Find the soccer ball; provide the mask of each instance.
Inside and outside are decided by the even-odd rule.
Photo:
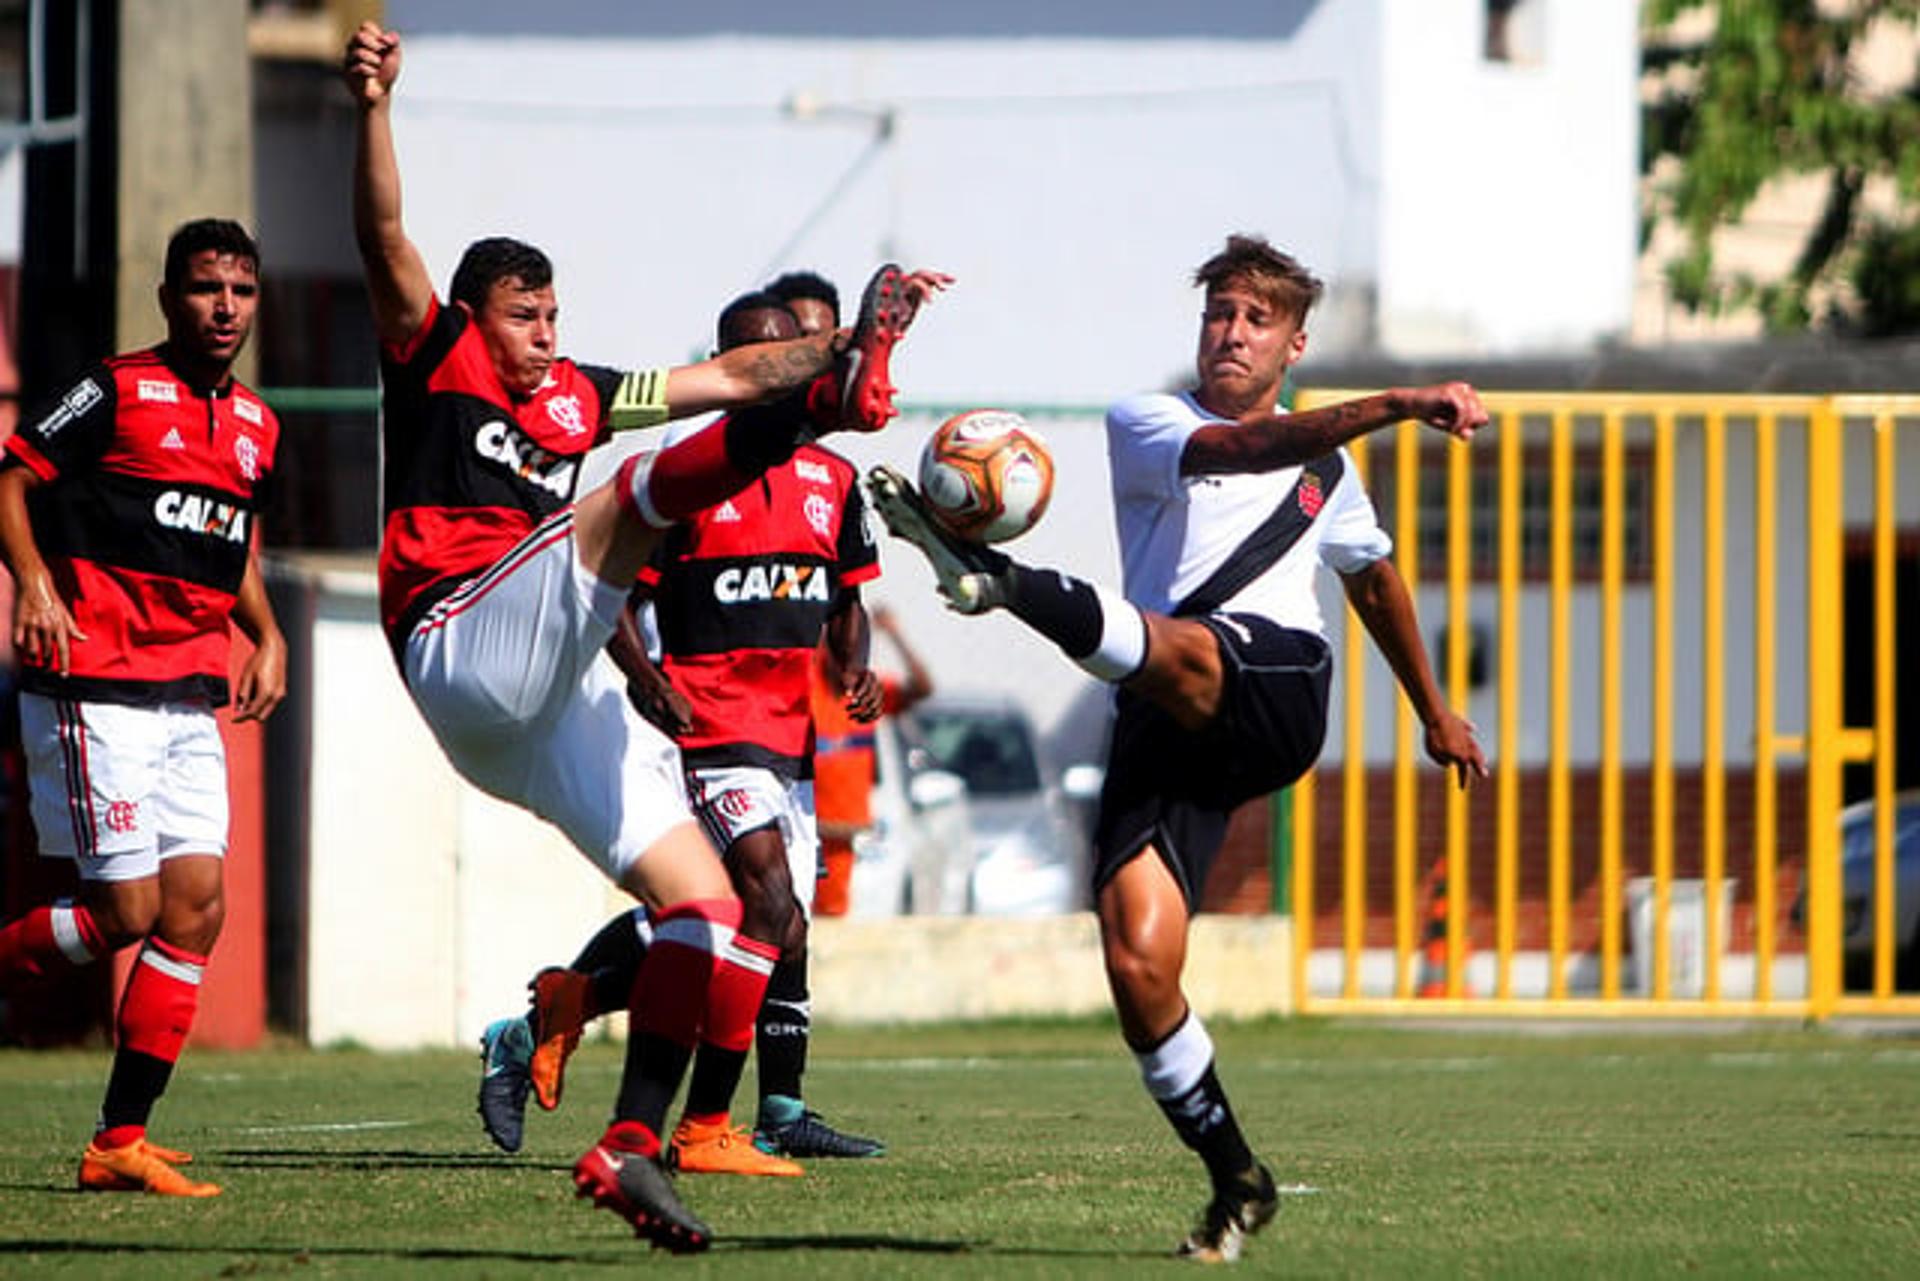
[[[977,408],[946,419],[929,438],[920,458],[919,477],[923,499],[936,518],[955,536],[971,541],[992,543],[1012,540],[1032,528],[1043,516],[1051,495],[1055,465],[1044,441],[1020,415],[1007,411]]]

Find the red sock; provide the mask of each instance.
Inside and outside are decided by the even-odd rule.
[[[721,502],[745,488],[755,477],[736,468],[727,449],[727,420],[720,421],[653,454],[629,457],[616,473],[617,494],[622,506],[653,527],[662,529]]]
[[[704,1020],[703,1043],[696,1058],[686,1100],[686,1118],[700,1124],[716,1124],[726,1120],[756,1033],[756,1019],[780,950],[774,946],[736,934],[719,955],[718,965],[709,988]]]
[[[730,945],[722,952],[719,967],[711,983],[706,1014],[704,1039],[723,1049],[743,1053],[753,1045],[756,1020],[771,974],[779,958],[779,949],[772,945],[736,934]]]
[[[143,1138],[152,1107],[165,1090],[194,1019],[206,957],[190,953],[149,936],[135,961],[122,996],[117,1025],[118,1044],[94,1142],[101,1147],[119,1147]]]
[[[635,980],[631,1014],[637,1028],[691,1049],[699,1039],[710,1001],[710,992],[726,948],[733,942],[742,911],[738,899],[687,901],[668,909],[653,921],[653,938]]]
[[[177,1061],[196,1014],[201,980],[207,958],[169,945],[155,936],[148,938],[132,969],[122,998],[118,1021],[118,1046],[141,1053],[170,1064]]]
[[[37,908],[0,930],[0,986],[14,981],[41,979],[85,966],[108,950],[102,935],[86,906],[58,904]]]
[[[641,1122],[630,1120],[615,1120],[604,1133],[600,1141],[601,1146],[649,1157],[658,1156],[661,1146],[659,1138],[650,1128]]]

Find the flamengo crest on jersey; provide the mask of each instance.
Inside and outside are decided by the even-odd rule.
[[[641,579],[653,586],[668,677],[689,702],[694,728],[679,741],[690,765],[760,765],[794,778],[808,773],[811,663],[824,624],[841,590],[869,580],[879,573],[876,552],[868,538],[853,467],[836,454],[808,445],[731,499],[675,529]]]
[[[202,699],[219,706],[228,698],[229,618],[249,560],[254,523],[274,468],[279,430],[277,420],[253,392],[234,381],[211,391],[198,390],[170,369],[159,348],[113,357],[93,369],[7,442],[9,462],[27,467],[45,482],[29,493],[30,512],[37,541],[84,638],[72,641],[69,677],[39,667],[22,670],[22,688],[56,697],[135,705]]]
[[[480,333],[463,307],[441,305],[436,299],[420,332],[410,342],[383,350],[385,483],[385,521],[379,567],[382,622],[396,651],[427,610],[467,579],[487,569],[538,524],[574,499],[582,459],[609,435],[609,404],[623,389],[632,401],[665,412],[658,379],[557,359],[542,386],[525,399],[510,396],[495,373]]]

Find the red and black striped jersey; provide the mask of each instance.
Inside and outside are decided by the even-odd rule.
[[[610,407],[624,376],[620,371],[557,359],[546,381],[530,398],[513,397],[500,380],[470,314],[461,306],[442,306],[436,298],[418,334],[405,344],[383,349],[384,528],[379,564],[381,620],[396,651],[429,608],[468,578],[488,568],[549,515],[571,502],[584,456],[610,433]]]
[[[280,435],[276,416],[255,393],[231,378],[215,389],[195,388],[166,362],[163,347],[115,356],[87,370],[74,385],[6,441],[7,464],[25,466],[46,482],[28,495],[33,535],[83,638],[72,642],[68,677],[46,667],[25,667],[21,687],[50,696],[142,706],[201,698],[218,707],[228,701],[229,618],[251,554],[254,519],[264,508]]]
[[[692,729],[678,739],[688,765],[744,764],[766,767],[795,778],[811,775],[810,674],[813,655],[832,605],[841,592],[877,577],[880,569],[852,463],[829,451],[809,444],[731,499],[675,528],[640,578],[653,589],[666,675],[691,704]]]

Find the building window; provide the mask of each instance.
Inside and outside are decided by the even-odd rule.
[[[1544,11],[1546,0],[1485,0],[1483,53],[1486,61],[1511,64],[1536,64],[1544,60]]]
[[[1574,448],[1571,481],[1572,507],[1570,533],[1572,571],[1575,582],[1597,583],[1601,578],[1605,535],[1604,480],[1599,446],[1583,443]],[[1521,577],[1527,582],[1546,582],[1551,575],[1551,455],[1546,445],[1529,445],[1522,451],[1520,511]],[[1645,445],[1628,444],[1623,451],[1622,549],[1625,582],[1647,581],[1651,576],[1651,508],[1652,453]],[[1447,503],[1448,467],[1444,445],[1420,450],[1419,577],[1428,583],[1445,577],[1451,521]],[[1470,487],[1470,558],[1473,581],[1494,582],[1499,574],[1498,454],[1477,450],[1472,457]],[[1375,447],[1369,461],[1367,486],[1383,528],[1397,530],[1397,481],[1394,449]]]

